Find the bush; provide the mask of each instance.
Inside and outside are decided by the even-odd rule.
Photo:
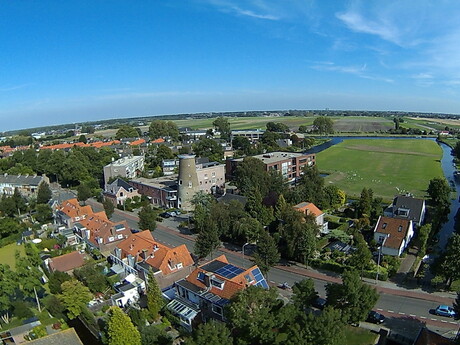
[[[21,319],[25,319],[30,318],[34,316],[34,314],[30,308],[28,303],[27,303],[23,301],[16,301],[12,304],[13,306],[13,313],[17,318]]]

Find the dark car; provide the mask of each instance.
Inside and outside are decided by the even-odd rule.
[[[313,301],[312,306],[321,310],[323,310],[325,307],[327,303],[326,299],[319,297]]]
[[[385,320],[385,316],[379,313],[374,311],[370,311],[369,313],[366,321],[371,323],[380,324],[384,322]]]
[[[172,215],[168,212],[164,212],[160,214],[160,217],[165,218],[170,218],[171,216]]]

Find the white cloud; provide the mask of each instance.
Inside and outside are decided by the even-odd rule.
[[[336,65],[330,62],[325,62],[321,63],[318,63],[310,67],[316,70],[325,71],[337,72],[355,75],[361,78],[372,80],[385,82],[390,83],[394,82],[394,80],[390,78],[379,76],[368,72],[367,64],[359,65],[352,65],[346,66],[340,65]]]
[[[221,12],[232,13],[241,16],[245,16],[254,18],[259,19],[270,20],[275,21],[280,19],[280,17],[272,12],[272,8],[264,1],[260,0],[256,0],[245,2],[243,2],[244,6],[239,5],[237,1],[227,0],[204,0],[218,8]]]
[[[12,91],[20,89],[27,87],[34,84],[30,83],[24,83],[26,84],[15,85],[13,86],[0,88],[0,92],[5,92]]]

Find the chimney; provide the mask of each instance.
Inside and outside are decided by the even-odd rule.
[[[204,282],[206,286],[206,287],[210,287],[211,285],[210,281],[213,276],[213,273],[211,272],[207,272],[206,274],[205,272]]]
[[[147,253],[147,249],[142,249],[142,251],[140,255],[141,257],[144,261],[147,260],[148,256]]]

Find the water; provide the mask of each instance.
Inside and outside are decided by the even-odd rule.
[[[447,145],[443,143],[438,143],[444,152],[441,161],[441,165],[445,178],[450,182],[451,186],[455,185],[455,199],[451,201],[450,212],[448,216],[448,220],[442,227],[438,235],[439,242],[437,246],[439,250],[444,250],[449,238],[455,230],[455,217],[460,206],[460,203],[457,196],[460,194],[460,183],[454,179],[454,172],[457,170],[453,164],[453,157],[451,154],[451,148]],[[314,147],[305,153],[318,153],[347,139],[392,139],[405,140],[409,139],[430,140],[434,141],[434,138],[414,137],[373,137],[355,136],[348,137],[342,136],[344,137],[332,137],[330,141]]]

